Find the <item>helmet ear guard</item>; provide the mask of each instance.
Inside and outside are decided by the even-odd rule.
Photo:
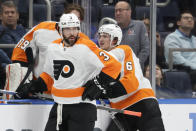
[[[120,27],[118,25],[114,24],[104,24],[106,25],[102,25],[99,29],[98,33],[100,34],[101,33],[106,33],[110,35],[111,37],[111,41],[112,41],[117,38],[118,39],[116,45],[120,45],[120,43],[122,39],[122,31]]]

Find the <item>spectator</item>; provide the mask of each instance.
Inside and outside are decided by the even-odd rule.
[[[162,67],[162,68],[166,68],[167,67],[165,62],[164,51],[164,47],[162,43],[163,43],[162,38],[161,40],[161,36],[158,31],[157,33],[156,31],[156,63]],[[150,36],[150,22],[149,18],[144,18],[143,21],[145,25],[149,36]],[[149,59],[147,59],[147,62],[146,60],[145,65],[148,65],[149,63]]]
[[[79,6],[81,5],[75,4],[69,4],[65,9],[64,13],[66,14],[69,13],[73,13],[78,17],[80,21],[83,21],[84,19],[84,11],[83,7]]]
[[[84,20],[84,11],[83,7],[78,4],[68,4],[64,11],[65,14],[72,13],[76,15],[79,19],[82,25],[82,21]],[[89,39],[87,35],[83,34],[79,34],[81,35],[79,36],[83,35],[81,36],[84,37],[88,39]]]
[[[167,88],[163,87],[163,73],[162,68],[158,65],[156,65],[156,97],[159,98],[171,98],[175,96],[171,94],[173,93]],[[150,79],[150,75],[149,74],[150,68],[148,64],[146,67],[145,65],[144,72],[144,76],[149,79]]]
[[[160,88],[162,83],[163,75],[163,73],[160,66],[158,65],[156,65],[156,87]],[[144,72],[144,76],[149,79],[150,77],[149,72],[150,68],[148,64],[145,68]]]
[[[0,43],[3,44],[16,44],[22,37],[26,32],[26,31],[23,26],[17,24],[17,22],[19,18],[19,14],[16,6],[13,1],[6,1],[1,4],[0,13],[0,17],[2,22],[0,26]],[[10,49],[6,48],[7,49],[3,49],[7,54],[10,59],[12,54],[13,49],[9,48]]]
[[[164,54],[165,53],[166,62],[168,63],[169,61],[168,54],[169,56],[169,49],[172,48],[196,48],[196,38],[195,36],[191,34],[191,32],[194,27],[194,22],[192,14],[188,11],[183,11],[177,20],[178,29],[174,30],[176,31],[172,33],[167,36],[164,43],[165,50]],[[181,69],[185,70],[189,73],[191,78],[191,82],[193,86],[193,90],[196,90],[196,52],[173,52],[173,62],[176,68],[181,70]]]
[[[130,46],[133,50],[137,57],[139,58],[142,69],[144,69],[144,63],[147,59],[149,55],[149,41],[148,34],[145,27],[144,23],[142,21],[132,20],[131,17],[131,11],[132,13],[131,7],[128,2],[124,1],[119,1],[115,6],[115,18],[118,24],[121,28],[123,33],[121,44],[126,44]]]

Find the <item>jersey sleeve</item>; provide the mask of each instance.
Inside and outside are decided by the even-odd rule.
[[[89,40],[88,42],[85,42],[90,49],[96,56],[103,65],[101,72],[102,72],[107,75],[114,79],[117,79],[120,73],[121,67],[121,63],[117,61],[114,57],[107,52],[97,47],[96,44]]]
[[[113,50],[121,50],[119,51],[112,51],[115,56],[117,56],[118,60],[120,60],[123,66],[122,70],[121,71],[121,76],[120,80],[113,85],[112,91],[113,93],[113,97],[117,97],[134,92],[139,89],[140,82],[143,77],[143,76],[140,64],[138,59],[133,52],[130,47],[126,46],[120,46],[117,48]]]
[[[26,47],[34,44],[33,37],[34,32],[35,32],[36,27],[37,26],[33,27],[30,31],[25,34],[17,44],[14,49],[13,52],[11,60],[13,61],[26,62],[27,62],[27,58],[25,53],[25,49]]]
[[[43,29],[54,30],[55,28],[55,24],[57,23],[53,22],[43,22],[35,26],[22,37],[15,47],[13,51],[11,60],[14,62],[18,62],[25,63],[27,62],[27,56],[26,58],[25,50],[27,47],[31,47],[33,51],[34,58],[36,57],[38,50],[37,52],[38,48],[36,46],[36,41],[35,34],[38,30]]]

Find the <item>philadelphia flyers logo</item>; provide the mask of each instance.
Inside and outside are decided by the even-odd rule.
[[[74,71],[74,66],[70,61],[66,60],[54,60],[53,62],[54,72],[54,76],[55,80],[59,80],[58,79],[60,75],[65,78],[67,78],[73,75]]]

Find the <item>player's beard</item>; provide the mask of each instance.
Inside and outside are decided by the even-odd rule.
[[[76,37],[72,35],[68,37],[69,38],[64,37],[64,41],[70,46],[73,46],[76,42],[78,38],[78,34]],[[72,37],[73,37],[73,38],[72,39]]]

